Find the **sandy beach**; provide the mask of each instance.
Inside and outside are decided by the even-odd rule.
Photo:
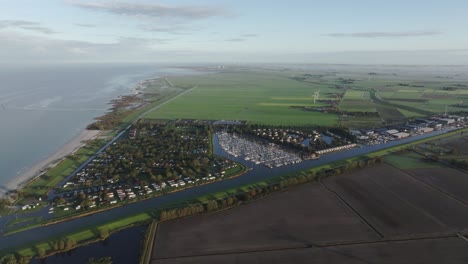
[[[95,138],[102,132],[95,130],[84,130],[69,142],[63,146],[56,152],[47,158],[43,160],[38,162],[28,169],[23,173],[10,180],[6,185],[0,186],[0,197],[3,197],[7,191],[17,189],[21,187],[32,179],[42,174],[43,172],[57,164],[66,156],[74,152],[84,145],[87,141]]]

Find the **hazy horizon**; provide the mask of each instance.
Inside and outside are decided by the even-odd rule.
[[[187,0],[166,1],[142,0],[129,1],[91,0],[53,0],[49,1],[19,0],[2,5],[0,24],[0,54],[4,63],[26,64],[31,63],[188,63],[294,63],[367,65],[372,64],[411,65],[468,65],[468,36],[466,26],[468,19],[464,13],[468,6],[467,2],[459,0],[439,1],[365,1],[353,2],[336,0],[330,1],[313,1],[297,0],[289,2],[208,0],[203,1]]]

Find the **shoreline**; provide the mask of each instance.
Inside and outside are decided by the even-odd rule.
[[[85,127],[80,133],[71,139],[64,145],[57,150],[57,151],[46,158],[35,163],[29,168],[13,177],[6,183],[0,186],[0,199],[5,198],[7,193],[14,190],[22,189],[33,180],[55,166],[67,156],[73,153],[86,145],[86,141],[93,140],[108,130],[89,130]],[[128,95],[138,95],[143,93],[146,89],[146,82],[159,79],[166,79],[166,76],[154,76],[145,78],[130,86],[128,93],[120,94],[117,98]],[[111,102],[116,98],[109,100]],[[104,114],[107,115],[109,111]]]
[[[28,183],[41,175],[49,169],[55,166],[67,156],[73,153],[85,145],[87,141],[94,139],[100,135],[104,131],[95,130],[91,130],[83,129],[79,134],[74,137],[64,145],[57,150],[57,151],[46,158],[37,162],[25,171],[16,176],[11,179],[5,184],[0,187],[0,198],[3,198],[8,191],[19,189],[23,187]]]

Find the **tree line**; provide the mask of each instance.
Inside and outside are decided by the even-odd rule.
[[[213,212],[245,204],[271,194],[277,191],[286,189],[306,183],[315,181],[319,178],[334,176],[350,172],[356,169],[360,169],[372,166],[383,162],[382,157],[378,156],[361,160],[352,161],[344,165],[329,169],[325,169],[318,171],[301,172],[282,179],[269,185],[256,187],[252,187],[250,190],[242,192],[223,198],[210,200],[205,203],[192,204],[187,206],[162,210],[159,215],[159,221],[165,221],[200,214]]]

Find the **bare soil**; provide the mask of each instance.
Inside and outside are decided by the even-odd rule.
[[[312,183],[277,194],[265,199],[223,212],[169,221],[159,225],[153,254],[155,258],[211,254],[257,250],[274,249],[309,246],[319,242],[342,241],[360,241],[380,238],[367,226],[348,208],[329,192],[317,183]]]
[[[386,237],[397,237],[432,233],[449,232],[468,227],[468,206],[415,179],[403,172],[388,165],[382,165],[342,176],[330,178],[324,182],[335,191]]]
[[[244,206],[221,212],[165,222],[160,224],[156,235],[152,263],[173,264],[198,263],[364,263],[468,263],[468,207],[464,202],[468,197],[463,191],[468,185],[468,176],[454,169],[441,168],[401,170],[389,165],[381,165],[339,176],[327,178],[322,182],[303,185],[271,196]]]
[[[444,148],[451,149],[456,149],[463,155],[468,155],[468,134],[466,134],[463,136],[454,138],[450,138],[441,142],[441,144]]]
[[[279,264],[289,263],[306,264],[312,263],[317,264],[327,263],[331,264],[340,263],[354,264],[373,263],[386,264],[403,263],[412,264],[417,263],[432,264],[449,263],[454,264],[468,263],[468,257],[467,242],[459,238],[445,238],[441,239],[430,239],[413,241],[395,242],[388,242],[368,244],[351,245],[321,248],[310,248],[246,253],[222,255],[204,256],[185,258],[164,259],[152,263],[165,264],[190,264],[194,263],[213,264],[223,263],[224,264],[235,264],[239,263],[246,264],[260,263]]]
[[[404,170],[409,174],[415,177],[420,180],[429,184],[440,190],[449,194],[455,198],[463,202],[468,204],[468,174],[462,172],[458,170],[450,168],[433,168],[429,169],[416,169]]]

